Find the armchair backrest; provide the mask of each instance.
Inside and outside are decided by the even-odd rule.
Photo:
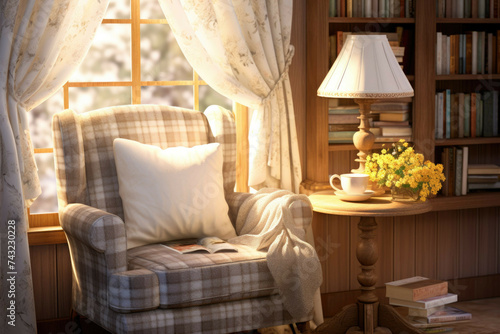
[[[70,203],[83,203],[117,215],[123,219],[123,209],[118,190],[118,182],[113,152],[113,139],[123,138],[158,146],[164,149],[168,147],[181,146],[189,147],[214,142],[221,143],[224,154],[223,176],[226,195],[234,191],[236,155],[236,133],[233,114],[221,107],[211,106],[204,113],[182,108],[158,105],[131,105],[105,108],[80,114],[69,109],[53,116],[54,151],[58,197],[60,210]]]

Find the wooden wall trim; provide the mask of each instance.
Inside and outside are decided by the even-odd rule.
[[[28,240],[30,246],[44,245],[49,245],[62,244],[67,243],[67,239],[61,226],[48,226],[44,227],[37,227],[29,228],[28,233]]]

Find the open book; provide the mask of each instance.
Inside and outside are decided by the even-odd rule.
[[[210,253],[223,252],[238,252],[237,248],[223,240],[217,237],[206,237],[199,239],[187,239],[172,241],[164,242],[160,244],[182,254],[196,252],[206,252]]]

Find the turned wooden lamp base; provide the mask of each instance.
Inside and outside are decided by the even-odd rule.
[[[376,99],[353,99],[359,105],[360,115],[358,118],[360,121],[359,130],[354,134],[353,139],[354,146],[360,151],[357,154],[358,158],[354,160],[359,162],[359,167],[350,171],[356,173],[364,173],[365,167],[366,158],[371,152],[371,150],[375,141],[375,136],[370,130],[370,124],[369,122],[371,105],[375,102],[379,100]]]

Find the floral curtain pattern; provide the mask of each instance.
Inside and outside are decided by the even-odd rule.
[[[257,189],[264,187],[282,188],[298,193],[302,177],[295,122],[291,88],[288,75],[288,70],[294,51],[290,41],[293,2],[285,0],[159,0],[161,7],[184,54],[192,66],[209,85],[221,94],[237,102],[255,110],[252,115],[249,133],[250,157],[250,168],[249,185]]]
[[[0,162],[1,169],[0,190],[0,256],[1,264],[0,281],[0,305],[10,307],[7,311],[7,317],[2,317],[1,323],[2,333],[36,333],[36,323],[27,232],[28,228],[27,209],[41,192],[33,150],[28,129],[27,112],[40,104],[61,88],[81,62],[88,50],[97,28],[101,22],[107,7],[109,0],[90,1],[82,0],[5,0],[0,3]]]

